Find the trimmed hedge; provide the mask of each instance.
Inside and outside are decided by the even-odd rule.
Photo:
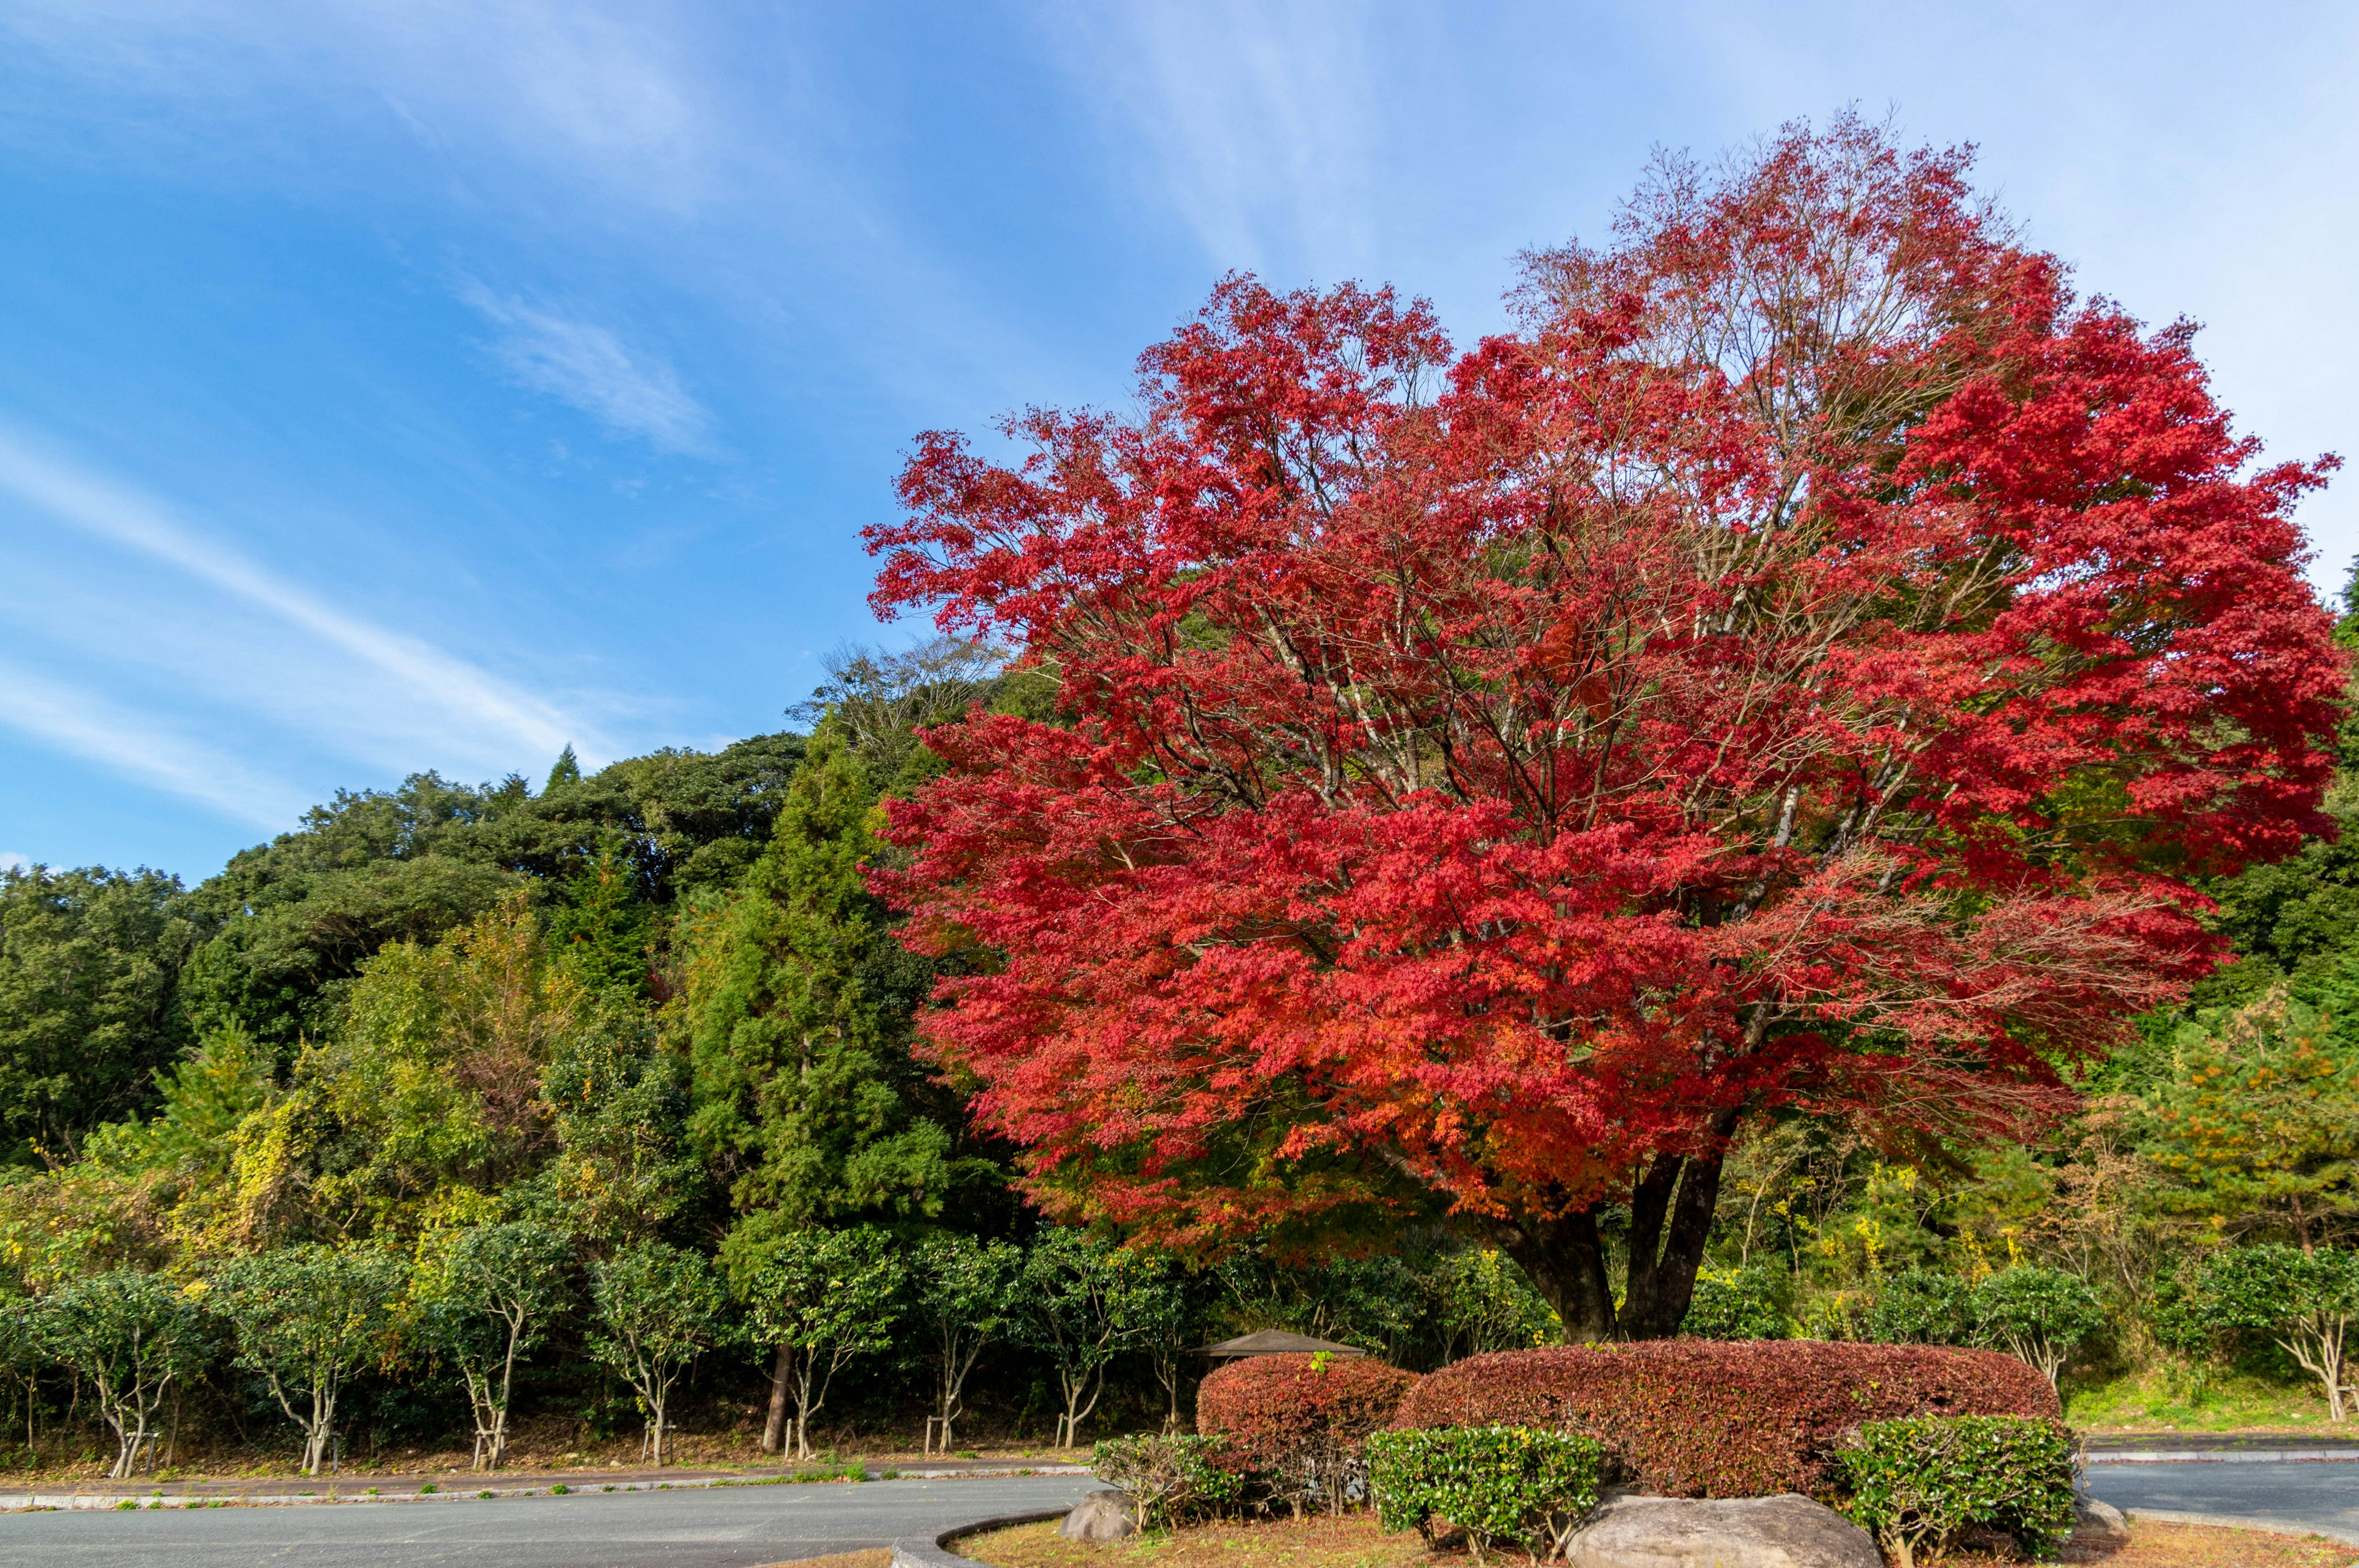
[[[1852,1444],[1864,1422],[1923,1415],[2005,1415],[2049,1420],[2061,1417],[2057,1395],[2041,1374],[2013,1357],[1987,1350],[1803,1341],[1723,1342],[1671,1340],[1608,1346],[1558,1346],[1472,1357],[1428,1376],[1402,1400],[1397,1428],[1530,1426],[1589,1435],[1603,1444],[1611,1478],[1669,1497],[1747,1497],[1795,1492],[1824,1498],[1840,1492],[1845,1477],[1837,1452]]]
[[[1235,1361],[1208,1375],[1197,1392],[1199,1433],[1227,1438],[1213,1461],[1254,1480],[1273,1500],[1297,1507],[1313,1496],[1337,1509],[1364,1476],[1366,1437],[1391,1423],[1406,1395],[1419,1381],[1416,1375],[1369,1358],[1317,1355],[1267,1356]]]
[[[1093,1451],[1092,1470],[1101,1479],[1129,1493],[1137,1509],[1140,1529],[1167,1529],[1220,1512],[1239,1499],[1243,1479],[1218,1465],[1219,1453],[1227,1441],[1220,1436],[1146,1435],[1102,1440]]]
[[[2071,1434],[2057,1421],[1979,1416],[1908,1418],[1864,1424],[1856,1446],[1840,1454],[1853,1493],[1844,1511],[1875,1535],[1899,1568],[1912,1568],[1921,1550],[1938,1561],[1971,1529],[1982,1527],[2005,1532],[2027,1556],[2046,1557],[2071,1533],[2075,1520],[2075,1453]]]
[[[1491,1547],[1548,1541],[1549,1560],[1561,1554],[1569,1537],[1598,1502],[1603,1450],[1593,1439],[1526,1428],[1485,1427],[1375,1433],[1368,1439],[1371,1483],[1382,1528],[1389,1532],[1416,1528],[1430,1548],[1439,1523],[1463,1529],[1478,1566]]]

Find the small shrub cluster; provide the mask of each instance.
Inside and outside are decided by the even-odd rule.
[[[1392,1422],[1407,1393],[1419,1382],[1417,1376],[1370,1358],[1332,1357],[1322,1354],[1261,1357],[1231,1363],[1208,1376],[1198,1391],[1198,1423],[1201,1433],[1226,1437],[1217,1462],[1242,1476],[1270,1503],[1284,1503],[1299,1510],[1307,1498],[1336,1510],[1364,1487],[1366,1439]]]
[[[2005,1532],[2028,1555],[2046,1555],[2073,1529],[2075,1457],[2071,1435],[2059,1422],[2013,1416],[1905,1418],[1864,1423],[1855,1445],[1838,1454],[1852,1490],[1844,1511],[1875,1535],[1898,1568],[1913,1568],[1919,1551],[1939,1558],[1973,1528]]]
[[[1547,1541],[1551,1560],[1598,1500],[1604,1455],[1601,1445],[1588,1438],[1527,1428],[1495,1427],[1380,1432],[1368,1438],[1370,1480],[1382,1528],[1391,1532],[1416,1528],[1430,1545],[1441,1522],[1463,1530],[1478,1565],[1492,1548]]]
[[[1138,1436],[1100,1441],[1093,1452],[1092,1469],[1099,1478],[1127,1492],[1133,1499],[1141,1529],[1167,1529],[1223,1512],[1238,1501],[1243,1490],[1243,1476],[1218,1463],[1225,1437],[1176,1434]]]
[[[1844,1480],[1838,1455],[1864,1423],[1902,1417],[1992,1414],[2053,1421],[2061,1415],[2055,1391],[2039,1373],[2014,1357],[1993,1351],[1795,1341],[1731,1343],[1678,1340],[1604,1347],[1557,1346],[1471,1357],[1426,1377],[1402,1400],[1396,1425],[1401,1428],[1525,1426],[1588,1435],[1604,1445],[1609,1478],[1669,1496],[1832,1495]]]

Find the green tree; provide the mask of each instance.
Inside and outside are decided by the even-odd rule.
[[[709,1163],[731,1181],[731,1198],[741,1213],[775,1208],[797,1225],[871,1213],[907,1217],[937,1217],[955,1183],[973,1173],[954,1161],[949,1107],[909,1057],[910,1017],[930,984],[930,972],[888,935],[886,913],[866,890],[861,868],[878,848],[868,825],[875,798],[863,772],[840,742],[822,736],[790,787],[769,849],[733,903],[690,932],[687,1000],[694,1072],[691,1136]]]
[[[758,1241],[743,1293],[748,1306],[752,1337],[773,1349],[787,1363],[793,1411],[786,1435],[799,1459],[810,1456],[810,1421],[821,1408],[833,1377],[848,1360],[888,1347],[907,1271],[892,1236],[877,1227],[863,1226],[837,1231],[809,1227],[772,1229]]]
[[[175,983],[195,940],[179,880],[156,871],[57,871],[36,867],[0,869],[0,1163],[61,1162],[78,1157],[82,1137],[103,1122],[125,1117],[153,1103],[155,1073],[168,1065],[187,1037],[173,1005]]]
[[[531,1220],[471,1226],[433,1238],[419,1268],[417,1291],[421,1325],[431,1346],[461,1372],[476,1425],[473,1467],[498,1469],[504,1461],[514,1376],[519,1359],[539,1344],[569,1297],[567,1275],[571,1239],[564,1231]]]
[[[336,1249],[309,1243],[268,1251],[224,1264],[212,1277],[204,1300],[234,1331],[237,1364],[260,1377],[287,1417],[303,1434],[302,1471],[315,1476],[328,1456],[340,1394],[354,1374],[388,1355],[408,1271],[398,1256],[375,1249]]]
[[[560,1035],[540,1076],[539,1096],[553,1124],[559,1150],[526,1186],[509,1189],[507,1198],[519,1207],[607,1249],[653,1238],[678,1215],[700,1203],[707,1189],[702,1167],[686,1147],[687,1064],[662,1046],[647,1011],[608,994],[598,997],[589,1013]]]
[[[1148,1327],[1145,1290],[1151,1285],[1144,1261],[1076,1228],[1054,1227],[1042,1230],[1027,1255],[1023,1278],[1023,1322],[1027,1340],[1050,1359],[1056,1368],[1062,1402],[1054,1444],[1061,1449],[1078,1444],[1080,1425],[1093,1413],[1103,1392],[1105,1370],[1114,1357],[1134,1346]]]
[[[2104,1306],[2095,1292],[2078,1277],[2063,1271],[2019,1264],[1991,1275],[1974,1284],[1967,1301],[1977,1337],[1982,1343],[2007,1350],[2041,1371],[2052,1386],[2057,1384],[2061,1368],[2082,1343],[2105,1325]]]
[[[727,1289],[719,1272],[706,1257],[657,1240],[636,1242],[592,1267],[592,1292],[596,1323],[586,1342],[592,1358],[614,1369],[633,1389],[647,1420],[643,1451],[658,1468],[663,1465],[669,1398],[673,1386],[698,1356],[724,1341],[728,1336]]]
[[[2274,1341],[2320,1382],[2333,1422],[2346,1420],[2354,1389],[2346,1351],[2351,1322],[2359,1315],[2359,1250],[2337,1248],[2308,1251],[2278,1244],[2227,1248],[2206,1260],[2197,1271],[2185,1309],[2195,1325],[2220,1335],[2259,1334]]]
[[[962,1393],[966,1379],[985,1347],[1011,1333],[1024,1258],[1019,1249],[1003,1240],[985,1241],[960,1233],[938,1232],[928,1237],[916,1250],[911,1270],[915,1313],[924,1325],[936,1376],[934,1420],[940,1427],[928,1440],[946,1452],[953,1447],[953,1424],[962,1411]]]
[[[637,885],[636,869],[610,841],[601,844],[593,860],[560,884],[561,901],[549,914],[549,936],[555,952],[591,987],[639,996],[647,989],[656,921]]]
[[[1463,1356],[1549,1344],[1560,1336],[1560,1326],[1517,1267],[1500,1251],[1487,1249],[1466,1249],[1440,1258],[1429,1276],[1434,1320],[1441,1336],[1441,1359],[1445,1364]]]
[[[2218,1220],[2237,1234],[2271,1229],[2306,1248],[2329,1238],[2359,1212],[2359,1039],[2344,1039],[2327,1014],[2296,998],[2280,983],[2237,1009],[2207,1009],[2179,1025],[2171,1036],[2167,1073],[2147,1093],[2141,1153],[2175,1181],[2161,1195],[2177,1211]]]
[[[188,1292],[159,1274],[120,1269],[82,1278],[36,1299],[30,1309],[31,1339],[43,1352],[80,1375],[118,1441],[118,1454],[108,1475],[115,1479],[130,1476],[154,1431],[154,1418],[173,1382],[201,1368],[208,1348],[202,1315]]]

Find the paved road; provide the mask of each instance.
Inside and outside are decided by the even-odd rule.
[[[394,1503],[127,1511],[60,1511],[0,1515],[0,1564],[63,1568],[396,1568],[450,1563],[519,1568],[739,1568],[886,1544],[894,1536],[940,1530],[976,1518],[1069,1506],[1099,1484],[1086,1475],[788,1486]]]
[[[2359,1544],[2359,1462],[2346,1460],[2278,1463],[2136,1463],[2089,1465],[2088,1489],[2100,1498],[2119,1508],[2234,1516],[2301,1528]]]

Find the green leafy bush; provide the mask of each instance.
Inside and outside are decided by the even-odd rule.
[[[1547,1539],[1552,1557],[1597,1501],[1604,1458],[1602,1446],[1591,1439],[1530,1428],[1491,1426],[1375,1433],[1368,1440],[1371,1483],[1382,1528],[1391,1532],[1416,1528],[1430,1543],[1438,1520],[1464,1530],[1477,1564],[1493,1547]]]
[[[2192,1341],[2203,1336],[2223,1344],[2244,1336],[2261,1335],[2275,1342],[2320,1382],[2334,1422],[2346,1421],[2351,1390],[2347,1341],[2352,1323],[2359,1317],[2359,1249],[2324,1248],[2307,1253],[2289,1246],[2272,1244],[2225,1249],[2206,1260],[2175,1302],[2183,1338]]]
[[[1984,1344],[2007,1350],[2040,1370],[2053,1387],[2063,1366],[2078,1346],[2105,1325],[2104,1304],[2094,1291],[2078,1277],[2063,1271],[2019,1265],[1990,1276],[1974,1286],[1969,1299],[1976,1338]]]
[[[1718,1341],[1779,1339],[1787,1337],[1786,1323],[1777,1297],[1776,1283],[1769,1271],[1756,1265],[1733,1269],[1703,1268],[1697,1275],[1688,1313],[1680,1331],[1690,1337]]]
[[[1875,1536],[1899,1568],[1912,1568],[1920,1550],[1938,1559],[1970,1528],[1982,1527],[2006,1532],[2028,1554],[2045,1555],[2071,1530],[2074,1518],[2074,1454],[2070,1433],[2058,1422],[2003,1416],[1909,1418],[1864,1423],[1856,1445],[1839,1454],[1853,1493],[1845,1511]]]
[[[1226,1441],[1221,1436],[1153,1435],[1103,1440],[1094,1446],[1091,1468],[1099,1478],[1129,1493],[1137,1509],[1137,1522],[1142,1529],[1169,1528],[1203,1516],[1215,1514],[1235,1504],[1243,1493],[1244,1477],[1214,1462]]]
[[[1861,1318],[1860,1328],[1867,1339],[1879,1343],[1947,1345],[1967,1341],[1973,1327],[1967,1281],[1935,1270],[1910,1269],[1886,1281]]]

